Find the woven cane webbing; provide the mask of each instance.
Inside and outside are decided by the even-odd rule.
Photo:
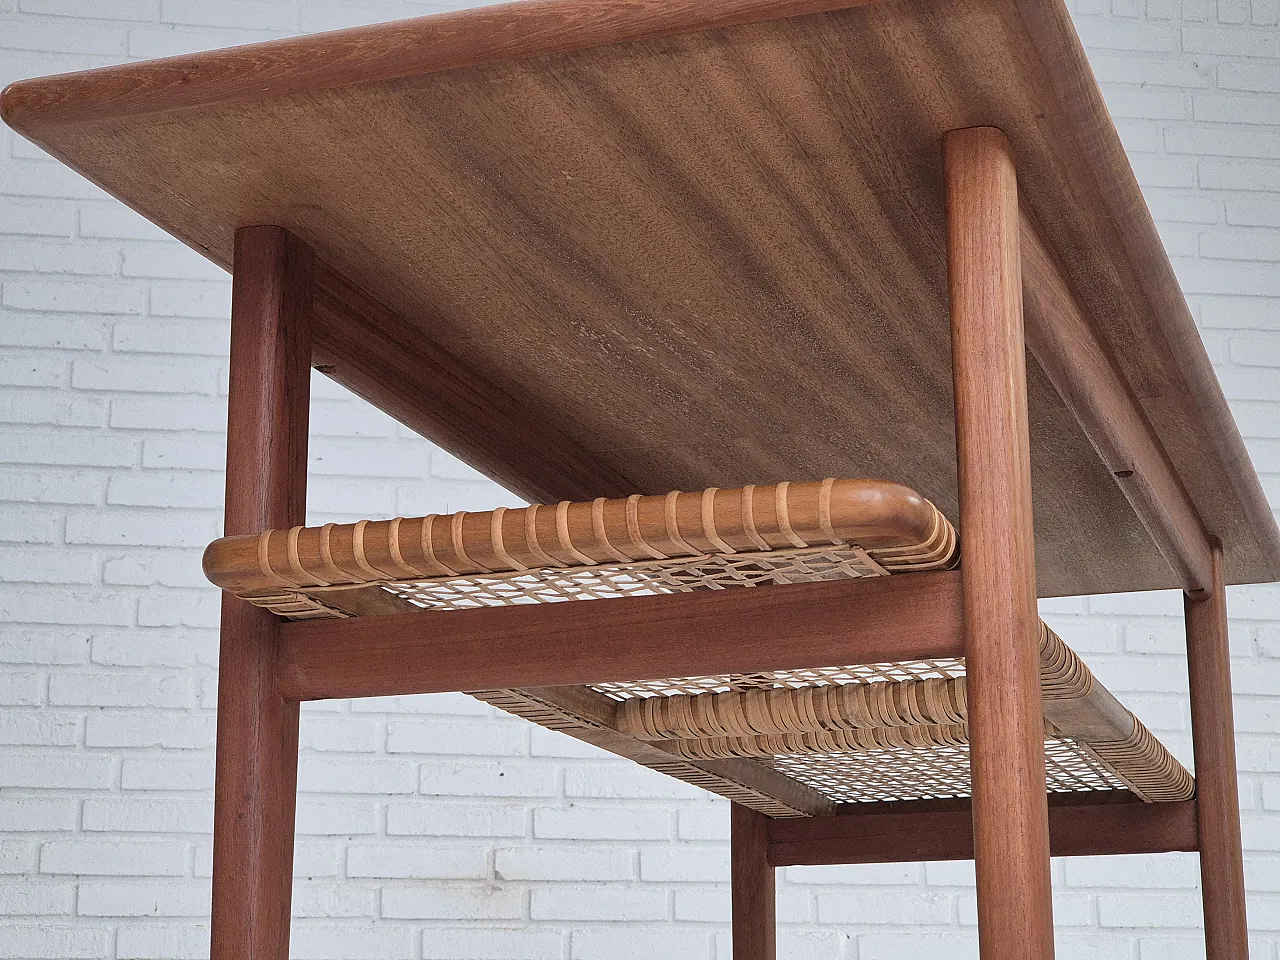
[[[931,504],[903,486],[875,481],[830,479],[816,483],[799,483],[630,498],[416,518],[274,531],[217,540],[205,551],[204,570],[213,582],[242,598],[292,619],[343,616],[342,592],[352,588],[378,584],[426,609],[461,609],[479,606],[601,598],[884,575],[893,572],[948,568],[955,563],[956,531]]]
[[[886,571],[857,546],[778,550],[765,553],[711,554],[694,557],[636,563],[542,569],[525,572],[386,584],[384,588],[426,609],[441,610],[585,599],[606,599],[710,589],[800,583],[884,575]]]
[[[804,754],[775,757],[772,762],[774,768],[840,802],[861,802],[912,799],[937,799],[969,796],[971,790],[967,739],[955,743],[934,745],[925,749],[893,748],[823,755]],[[1072,740],[1047,738],[1045,742],[1046,778],[1049,792],[1071,792],[1124,789],[1128,786]]]
[[[676,755],[691,759],[705,759],[739,757],[774,759],[785,756],[839,754],[904,748],[921,750],[951,746],[967,742],[967,726],[962,723],[923,723],[896,728],[875,727],[862,729],[817,730],[801,733],[783,733],[770,735],[716,736],[667,740],[667,745]]]
[[[910,728],[928,724],[963,723],[967,717],[964,678],[911,679],[890,682],[858,681],[791,688],[780,687],[710,694],[627,698],[618,709],[619,728],[643,740],[667,740],[688,738],[745,737],[883,728]]]
[[[792,670],[781,670],[769,672],[641,681],[614,682],[595,684],[593,688],[620,701],[636,697],[665,697],[751,690],[755,689],[798,688],[879,680],[894,681],[940,677],[960,677],[964,675],[964,662],[960,659],[937,659]]]
[[[962,724],[931,724],[759,737],[768,749],[725,749],[730,738],[704,738],[660,741],[655,744],[674,754],[657,761],[626,752],[630,758],[776,817],[798,815],[796,811],[748,785],[724,780],[723,775],[693,765],[703,762],[743,757],[739,762],[762,764],[811,788],[834,802],[853,802],[966,797],[970,791],[967,725]],[[1046,722],[1046,787],[1051,793],[1127,789],[1150,801],[1187,799],[1194,788],[1189,776],[1137,721],[1132,739],[1140,751],[1155,748],[1149,758],[1135,763],[1131,744],[1091,744],[1061,735]],[[471,694],[512,713],[608,748],[591,734],[595,723],[515,691],[484,691]],[[1132,775],[1121,776],[1117,768]]]
[[[1189,799],[1194,793],[1194,779],[1140,721],[1135,721],[1133,733],[1123,740],[1109,741],[1077,741],[1128,786],[1133,792],[1149,801],[1173,801]]]
[[[858,546],[777,550],[764,553],[715,554],[640,563],[597,565],[418,580],[378,582],[382,589],[426,610],[441,611],[521,604],[616,598],[670,593],[881,576],[888,572]],[[313,588],[306,593],[293,591],[259,593],[244,598],[291,620],[350,616],[343,608],[345,586]]]
[[[380,612],[378,598],[428,612],[884,576],[903,571],[950,568],[956,561],[956,532],[933,506],[906,488],[872,481],[824,481],[574,504],[274,531],[217,541],[206,553],[206,572],[222,587],[293,620]],[[969,791],[967,710],[963,660],[951,659],[599,684],[571,696],[516,690],[473,691],[473,695],[502,709],[608,749],[776,817],[809,814],[831,802],[965,796]],[[1127,788],[1149,801],[1185,799],[1195,790],[1191,777],[1142,725],[1109,694],[1068,647],[1042,624],[1040,653],[1046,734],[1046,783],[1052,792]]]
[[[637,740],[660,744],[666,750],[689,761],[735,758],[763,762],[838,801],[901,799],[968,795],[967,713],[963,661],[931,661],[597,685],[592,688],[617,703],[613,726]],[[1074,652],[1042,623],[1040,653],[1046,720],[1046,781],[1051,792],[1127,788],[1148,801],[1187,799],[1195,791],[1192,778],[1137,720],[1105,691]]]
[[[755,758],[791,771],[814,768],[806,757],[839,755],[844,766],[857,766],[849,754],[910,755],[909,767],[918,781],[933,762],[939,765],[939,780],[955,795],[951,772],[956,748],[967,746],[967,705],[962,661],[920,661],[909,663],[637,683],[597,685],[593,688],[618,701],[617,727],[637,739],[664,743],[667,749],[687,759]],[[1187,799],[1195,790],[1192,778],[1131,713],[1106,692],[1085,665],[1056,634],[1041,623],[1040,655],[1047,738],[1061,745],[1047,772],[1050,789],[1111,789],[1119,782],[1148,801]],[[861,795],[871,787],[851,782],[841,787],[841,797],[859,795],[863,799],[917,799],[913,796]],[[1107,771],[1101,786],[1086,787],[1077,771],[1087,768]],[[829,785],[835,774],[827,770],[821,783]]]

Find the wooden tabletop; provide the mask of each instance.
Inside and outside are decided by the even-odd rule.
[[[940,141],[945,130],[988,123],[1005,130],[1015,149],[1021,194],[1158,435],[1210,533],[1223,539],[1230,582],[1280,580],[1280,536],[1061,0],[894,0],[855,6],[841,0],[536,0],[16,84],[0,100],[11,126],[183,241],[229,269],[236,227],[281,224],[311,243],[324,264],[322,310],[353,315],[395,348],[360,355],[360,335],[321,332],[323,368],[518,492],[539,500],[836,477],[881,476],[913,487],[957,518]],[[1029,363],[1039,593],[1054,595],[1170,587],[1176,583],[1109,472],[1033,359]]]

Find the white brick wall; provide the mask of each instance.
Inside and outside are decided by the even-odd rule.
[[[0,739],[0,957],[176,958],[206,956],[216,662],[216,598],[199,573],[200,548],[219,530],[229,290],[226,277],[7,131],[0,145]],[[312,705],[303,714],[294,942],[296,957],[596,960],[728,957],[727,811],[721,802],[455,695]],[[1270,496],[1280,503],[1280,5],[1276,0],[1078,0],[1077,23]],[[0,0],[0,80],[431,12],[444,4],[366,0]],[[909,865],[787,869],[779,890],[783,956],[875,960],[927,953],[936,960],[976,956],[971,865]],[[310,506],[315,520],[486,508],[512,501],[467,469],[320,378],[315,385]],[[1280,586],[1232,590],[1231,607],[1251,921],[1257,959],[1277,960],[1280,941]],[[1193,856],[1055,862],[1059,957],[1146,960],[1202,956]],[[1045,612],[1109,682],[1185,760],[1190,753],[1178,599],[1167,595],[1056,601]]]

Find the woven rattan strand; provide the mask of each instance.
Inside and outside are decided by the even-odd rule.
[[[341,616],[344,590],[383,584],[424,607],[446,609],[510,603],[546,602],[767,583],[787,583],[946,568],[955,563],[955,530],[930,503],[903,486],[876,481],[830,479],[813,483],[795,483],[544,506],[274,531],[217,540],[206,550],[203,568],[212,581],[230,592],[292,619]]]
[[[215,582],[260,606],[292,619],[350,616],[360,610],[350,599],[372,589],[426,613],[511,604],[559,602],[883,576],[953,566],[957,559],[955,530],[929,502],[901,486],[865,480],[830,480],[578,503],[276,531],[218,541],[206,552],[206,570]],[[763,764],[838,803],[963,796],[969,793],[967,708],[964,663],[957,659],[835,666],[816,669],[600,684],[584,691],[590,712],[531,690],[472,691],[473,696],[545,726],[617,749],[619,733],[630,758],[776,817],[801,813],[777,797],[727,775],[718,761]],[[1042,624],[1040,655],[1045,727],[1047,789],[1058,792],[1129,789],[1147,801],[1184,800],[1195,791],[1191,775],[1097,681],[1070,648]]]
[[[655,682],[601,684],[593,688],[617,701],[616,728],[638,739],[659,743],[678,757],[694,760],[736,757],[758,759],[842,802],[962,796],[968,793],[967,747],[968,733],[963,660],[910,662],[804,671],[677,679]],[[1042,690],[1046,719],[1047,788],[1052,791],[1129,789],[1147,801],[1187,800],[1194,792],[1194,780],[1135,717],[1113,700],[1075,653],[1055,633],[1041,624]],[[877,762],[898,768],[870,775]],[[518,705],[503,707],[522,715]]]

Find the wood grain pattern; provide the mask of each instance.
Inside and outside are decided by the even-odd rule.
[[[1105,466],[1110,470],[1185,591],[1196,592],[1208,586],[1213,578],[1210,541],[1200,517],[1150,423],[1065,278],[1064,271],[1042,239],[1039,229],[1025,213],[1021,219],[1020,239],[1027,346],[1092,443]]]
[[[372,396],[505,483],[548,499],[848,476],[880,476],[910,485],[956,518],[941,171],[935,143],[945,130],[990,123],[1014,141],[1027,204],[1212,534],[1222,538],[1231,583],[1280,577],[1280,538],[1061,0],[924,0],[824,10],[828,3],[540,0],[347,33],[15,86],[4,97],[5,116],[26,135],[225,267],[237,225],[279,222],[309,242],[329,267],[402,319],[411,362],[459,364],[457,403]],[[1039,590],[1050,595],[1180,586],[1048,379],[1029,370]],[[500,410],[526,408],[518,424],[548,425],[564,437],[542,458],[528,442],[479,449],[475,436],[509,434]]]
[[[972,817],[969,800],[857,804],[842,808],[837,816],[818,819],[770,820],[768,859],[775,866],[962,860],[973,859]],[[1139,802],[1128,792],[1114,791],[1121,796],[1075,794],[1051,796],[1047,814],[1052,857],[1160,853],[1198,849],[1195,801],[1148,804]]]
[[[1061,263],[1070,263],[1070,279],[1155,430],[1210,533],[1223,544],[1227,583],[1280,580],[1280,533],[1267,500],[1179,286],[1069,15],[1061,4],[1015,0],[1037,58],[1044,68],[1041,94],[1062,109],[1046,132],[1059,145],[1057,174],[1070,193],[1057,210],[1046,199],[1055,186],[1042,180],[1038,164],[1025,162],[1019,147],[1019,176],[1028,205]],[[1099,216],[1081,229],[1046,228],[1049,219],[1081,202],[1097,209]],[[1246,540],[1256,545],[1257,574],[1243,574],[1252,563],[1241,548]],[[1233,499],[1240,505],[1230,520],[1220,503]]]
[[[732,804],[730,812],[731,824],[731,852],[732,952],[733,960],[776,960],[776,896],[774,868],[769,861],[768,831],[770,819],[757,812],[738,804]]]
[[[1207,960],[1247,960],[1249,952],[1237,777],[1227,612],[1220,550],[1215,547],[1213,554],[1213,579],[1211,588],[1203,598],[1186,597],[1185,606],[1192,727],[1197,789],[1196,803],[1200,840],[1200,860]]]
[[[951,571],[773,587],[427,613],[285,623],[280,626],[279,690],[286,698],[303,700],[590,683],[961,656],[960,574]]]
[[[28,122],[74,122],[92,119],[105,110],[119,116],[248,102],[273,97],[316,92],[354,83],[388,81],[665,35],[714,29],[847,7],[872,0],[671,0],[562,0],[555,2],[500,4],[418,19],[329,32],[320,39],[308,36],[169,58],[144,64],[88,70],[57,86],[18,82],[5,89],[0,105],[4,121],[16,126]]]
[[[1007,139],[996,128],[980,127],[948,132],[943,141],[946,170],[947,229],[963,566],[964,622],[980,952],[983,960],[1048,960],[1054,956],[1041,696],[1036,642],[1038,638],[1019,243],[1018,187]]]
[[[288,954],[300,704],[281,697],[277,689],[278,618],[225,592],[223,596],[218,691],[211,936],[212,960],[287,960]],[[311,306],[313,259],[310,249],[278,227],[257,227],[240,231],[236,237],[229,380],[225,528],[229,535],[305,521]]]
[[[424,348],[420,331],[398,314],[386,308],[322,263],[318,269],[314,331],[313,362],[322,372],[410,428],[460,457],[512,492],[535,503],[568,499],[588,500],[600,496],[628,496],[636,485],[565,435],[525,397],[512,396],[509,386],[493,384],[439,347]]]

